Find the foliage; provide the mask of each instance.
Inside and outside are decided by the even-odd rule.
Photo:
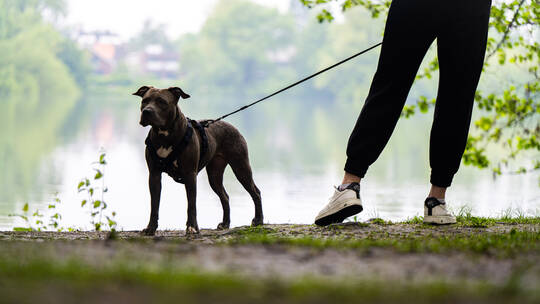
[[[107,205],[104,200],[104,194],[108,191],[104,181],[105,165],[107,164],[105,159],[106,153],[101,153],[98,161],[93,163],[95,166],[94,170],[96,173],[92,179],[85,178],[78,184],[77,188],[79,192],[85,192],[88,198],[81,200],[81,208],[88,206],[90,214],[90,222],[96,231],[109,230],[113,233],[116,231],[117,223],[115,219],[116,214],[113,210],[110,214],[106,214]],[[47,206],[48,212],[46,213],[38,209],[30,212],[29,204],[25,203],[22,208],[22,213],[9,215],[21,218],[25,223],[25,227],[15,227],[13,231],[43,231],[47,230],[56,231],[73,231],[75,228],[65,227],[61,226],[61,222],[62,216],[58,210],[59,205],[61,201],[57,195]],[[91,182],[101,182],[101,185],[96,186]],[[48,223],[44,222],[48,217]]]
[[[487,53],[484,69],[487,75],[503,68],[514,72],[499,76],[504,79],[490,90],[478,91],[475,98],[476,104],[480,112],[480,117],[474,122],[475,130],[469,137],[463,160],[465,164],[484,168],[491,167],[495,175],[506,173],[522,173],[540,169],[540,95],[539,68],[540,46],[538,40],[540,17],[540,2],[532,0],[495,1],[491,11],[490,28],[490,37],[487,44]],[[301,3],[310,8],[318,6],[324,7],[317,16],[319,22],[331,22],[334,18],[328,4],[339,3],[343,12],[357,6],[363,7],[368,10],[373,18],[385,15],[392,1],[384,0],[300,0]],[[406,105],[401,116],[408,117],[419,111],[426,114],[429,108],[433,107],[435,100],[420,96],[415,105]],[[429,78],[439,68],[437,58],[433,58],[416,79]],[[504,155],[498,158],[487,150],[504,150]],[[530,160],[528,164],[523,165],[520,156]]]
[[[9,215],[21,218],[25,223],[25,227],[14,227],[13,230],[16,231],[42,231],[46,230],[61,231],[65,230],[72,231],[72,228],[64,228],[60,226],[60,222],[62,217],[57,208],[61,201],[57,195],[53,201],[48,204],[48,209],[51,211],[48,217],[48,223],[45,223],[45,216],[39,209],[35,209],[32,213],[29,209],[29,204],[25,203],[22,208],[22,214],[15,214]]]
[[[93,179],[85,178],[80,181],[77,187],[78,191],[86,193],[87,197],[81,201],[81,207],[88,206],[91,218],[90,221],[96,231],[100,231],[104,228],[107,230],[115,231],[117,224],[115,220],[116,212],[112,211],[110,215],[106,214],[105,213],[108,206],[104,199],[104,196],[108,189],[105,185],[104,177],[106,162],[105,157],[106,153],[101,153],[98,161],[93,163],[95,164],[94,171],[96,172]],[[96,182],[101,182],[101,185],[95,185]]]
[[[72,76],[72,67],[85,65],[76,61],[81,59],[74,54],[78,51],[70,48],[70,41],[45,21],[43,15],[46,11],[48,16],[62,13],[63,1],[55,0],[0,0],[0,64],[0,98],[2,102],[2,110],[0,114],[0,156],[3,173],[0,177],[0,197],[8,202],[15,194],[26,193],[21,189],[27,189],[38,184],[35,170],[40,167],[41,160],[46,153],[54,148],[57,141],[57,136],[80,95],[78,79],[83,83],[82,76]]]
[[[138,51],[143,50],[146,46],[154,44],[162,46],[165,50],[169,51],[173,49],[173,43],[170,41],[165,32],[166,27],[162,24],[153,24],[151,20],[145,20],[143,24],[142,30],[135,36],[129,40],[126,46],[128,51]]]

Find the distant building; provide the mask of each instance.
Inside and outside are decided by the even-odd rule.
[[[108,31],[93,31],[89,32],[79,31],[75,38],[79,45],[88,50],[91,55],[91,63],[96,73],[103,74],[109,74],[115,70],[117,63],[116,57],[117,55],[117,49],[120,44],[120,39],[117,35]]]
[[[133,50],[132,47],[125,43],[121,43],[119,36],[109,31],[92,31],[88,32],[80,31],[75,35],[75,39],[79,45],[90,52],[91,56],[91,63],[95,72],[99,74],[110,74],[117,68],[119,64],[125,64],[129,70],[140,73],[151,74],[158,78],[174,78],[178,76],[179,66],[179,54],[159,44],[149,44],[145,46],[140,50]]]

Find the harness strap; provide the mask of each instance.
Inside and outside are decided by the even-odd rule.
[[[158,157],[157,151],[150,138],[150,133],[147,137],[145,141],[146,146],[149,150],[151,158],[156,165],[158,170],[162,172],[165,172],[172,177],[168,170],[171,166],[171,165],[186,148],[189,144],[193,135],[193,127],[194,125],[200,135],[202,140],[198,167],[199,171],[202,167],[202,162],[203,156],[208,152],[208,138],[203,126],[198,121],[187,118],[187,126],[186,131],[182,139],[175,144],[171,153],[165,158]],[[182,179],[173,177],[176,182],[183,183]]]
[[[208,138],[204,129],[206,127],[202,124],[195,120],[192,120],[188,118],[188,120],[195,128],[199,133],[201,137],[202,140],[200,152],[200,157],[198,167],[199,171],[200,169],[201,171],[202,167],[203,156],[207,153],[208,149]]]

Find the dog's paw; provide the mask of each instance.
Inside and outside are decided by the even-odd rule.
[[[191,235],[200,233],[199,232],[199,231],[198,227],[188,226],[187,225],[186,231],[186,235]]]
[[[259,226],[263,225],[263,219],[262,217],[260,218],[254,218],[252,221],[251,226]]]
[[[156,231],[157,227],[149,227],[151,226],[148,227],[144,229],[143,229],[141,233],[144,235],[149,236],[154,236]]]
[[[224,230],[229,229],[230,223],[229,223],[222,222],[218,224],[217,229],[218,230]]]

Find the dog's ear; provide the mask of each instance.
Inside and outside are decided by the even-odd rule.
[[[179,99],[181,97],[184,99],[186,99],[190,97],[190,95],[186,94],[181,88],[177,87],[169,87],[168,89],[175,97],[175,98]]]
[[[151,87],[147,86],[143,86],[141,87],[137,90],[138,91],[132,94],[133,95],[134,95],[138,96],[143,97],[146,93]]]

